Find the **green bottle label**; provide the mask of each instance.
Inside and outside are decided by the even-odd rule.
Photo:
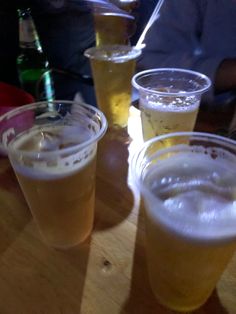
[[[20,79],[22,88],[30,93],[34,96],[36,100],[52,100],[54,97],[54,93],[53,82],[51,73],[48,68],[48,62],[43,52],[35,25],[29,11],[25,12],[19,12],[19,37],[21,52],[17,59],[19,78]]]

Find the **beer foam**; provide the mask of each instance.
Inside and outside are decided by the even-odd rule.
[[[155,221],[161,224],[176,233],[183,236],[198,240],[212,240],[236,237],[236,179],[235,162],[230,161],[220,157],[213,159],[211,155],[207,154],[188,152],[175,155],[173,158],[162,160],[150,168],[149,173],[145,179],[145,185],[143,192],[146,205],[148,208],[148,215]]]
[[[96,49],[95,52],[95,59],[117,63],[121,63],[126,62],[130,60],[136,59],[141,53],[141,50],[133,47],[124,46],[120,45],[109,45],[105,47],[107,48],[101,47],[100,49]]]
[[[166,100],[167,96],[158,96],[158,98],[155,94],[152,98],[150,95],[148,99],[145,98],[141,98],[141,107],[153,110],[156,110],[164,112],[186,112],[195,111],[198,109],[199,105],[199,100],[194,96],[190,96],[186,98],[182,97],[175,97],[173,100],[173,97],[169,97]]]
[[[12,164],[16,172],[28,177],[42,179],[46,180],[64,177],[80,170],[83,168],[95,158],[96,152],[96,143],[91,144],[81,149],[74,149],[73,152],[68,152],[63,149],[71,148],[89,139],[91,136],[90,132],[82,127],[68,126],[62,128],[60,125],[55,127],[51,127],[40,129],[38,128],[26,133],[15,139],[11,146],[15,149],[20,151],[18,158],[11,158]],[[33,157],[29,154],[34,153]],[[57,153],[54,153],[56,149]]]

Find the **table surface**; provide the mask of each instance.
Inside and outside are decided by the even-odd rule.
[[[0,158],[0,314],[36,314],[40,313],[61,314],[121,314],[136,313],[159,314],[172,313],[159,305],[151,292],[148,280],[145,256],[144,226],[143,213],[139,208],[137,197],[134,197],[133,189],[129,174],[129,157],[141,141],[140,117],[138,109],[132,108],[129,124],[129,133],[133,141],[129,140],[128,136],[108,133],[99,144],[97,167],[95,218],[94,229],[90,238],[80,246],[70,250],[61,251],[48,248],[42,241],[19,187],[13,172],[6,158]],[[207,303],[194,313],[220,314],[236,314],[236,255],[235,255]],[[214,131],[220,127],[224,127],[225,119],[219,114],[218,121],[215,114],[204,113],[199,115],[196,130],[203,131]]]

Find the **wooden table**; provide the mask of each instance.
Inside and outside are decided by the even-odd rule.
[[[138,207],[138,203],[132,192],[132,185],[129,179],[128,157],[141,141],[139,110],[133,109],[128,131],[134,139],[129,145],[127,137],[106,135],[99,145],[97,166],[96,215],[94,229],[92,235],[85,243],[78,247],[67,251],[60,251],[49,248],[43,243],[20,190],[13,172],[6,158],[0,158],[0,314],[109,314],[155,314],[174,313],[159,306],[152,293],[148,282],[145,253],[143,212]],[[224,274],[215,291],[206,304],[195,313],[202,314],[236,314],[236,254]],[[204,123],[203,115],[197,124],[197,129],[212,131],[213,122],[209,124],[209,116]]]

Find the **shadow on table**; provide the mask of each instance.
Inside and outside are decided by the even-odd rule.
[[[228,312],[223,306],[221,303],[216,290],[214,290],[212,294],[206,303],[199,309],[191,313],[196,314],[228,314]]]
[[[125,130],[119,131],[108,131],[107,133],[99,143],[97,157],[97,169],[96,192],[95,219],[95,228],[96,230],[109,228],[122,222],[130,213],[133,207],[133,195],[127,183],[128,171],[128,162],[129,152],[128,150],[130,138]]]
[[[10,165],[9,160],[5,157],[0,157],[0,199],[1,209],[0,232],[0,254],[2,254],[17,238],[32,219],[32,217],[18,183],[13,170]]]
[[[88,259],[90,250],[90,239],[79,246],[69,250],[62,251],[47,247],[41,240],[34,224],[30,224],[22,237],[5,252],[4,259],[0,259],[0,290],[1,294],[0,313],[8,314],[17,313],[80,313],[87,270]]]
[[[151,290],[149,283],[147,269],[145,253],[144,222],[144,216],[143,207],[141,204],[138,218],[137,231],[136,235],[135,248],[133,260],[133,267],[131,277],[131,285],[129,298],[123,308],[120,314],[142,314],[146,313],[151,314],[162,314],[173,313],[164,309],[162,306],[158,304]]]

